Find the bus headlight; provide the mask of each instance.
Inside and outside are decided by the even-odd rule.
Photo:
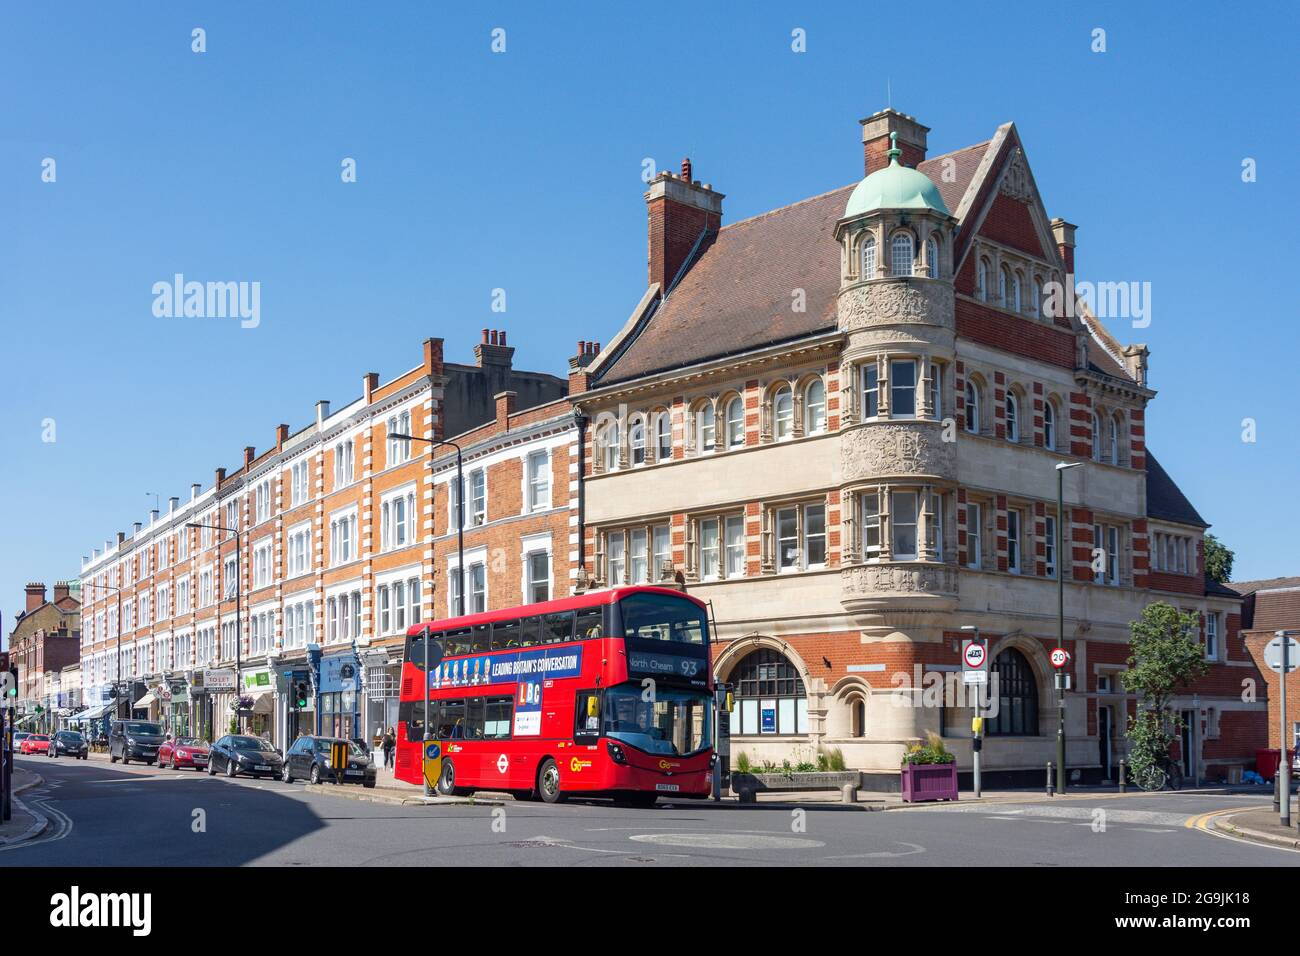
[[[607,742],[607,750],[610,756],[615,763],[622,765],[628,763],[623,748],[619,745],[611,742]]]

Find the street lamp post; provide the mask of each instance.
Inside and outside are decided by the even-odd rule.
[[[399,433],[389,433],[388,438],[396,440],[419,441],[430,444],[430,464],[432,468],[434,447],[442,445],[454,448],[456,453],[457,489],[456,498],[457,506],[458,590],[456,608],[458,616],[464,616],[465,610],[464,520],[464,506],[463,461],[462,450],[459,444],[446,440],[431,439]]]
[[[242,733],[242,715],[239,710],[240,686],[242,663],[241,649],[242,645],[242,534],[238,529],[230,529],[223,526],[194,522],[186,523],[187,528],[205,528],[224,533],[234,534],[236,542],[236,579],[235,583],[236,601],[236,626],[235,641],[236,685],[235,690],[237,730]]]
[[[1060,462],[1055,465],[1057,480],[1056,551],[1055,558],[1058,596],[1057,609],[1057,648],[1064,650],[1064,582],[1063,573],[1065,550],[1063,492],[1063,475],[1066,470],[1082,466],[1083,462]],[[1057,794],[1065,794],[1067,786],[1066,762],[1065,693],[1065,668],[1058,671],[1055,679],[1059,681],[1058,694],[1057,775]]]
[[[116,707],[119,717],[123,717],[120,706],[121,696],[121,672],[122,667],[121,644],[122,619],[121,614],[121,587],[91,581],[82,583],[93,587],[97,587],[117,592],[116,609],[117,613],[116,626],[117,657],[114,672],[114,688],[118,696]]]

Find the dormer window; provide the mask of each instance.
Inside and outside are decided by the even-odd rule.
[[[891,241],[891,249],[890,272],[891,276],[909,276],[913,274],[913,244],[911,234],[905,231],[900,231],[894,235]]]
[[[874,279],[876,272],[876,243],[874,237],[868,236],[864,241],[861,248],[861,279]]]

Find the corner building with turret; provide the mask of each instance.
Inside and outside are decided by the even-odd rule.
[[[1064,638],[1073,690],[1066,696],[1067,766],[1074,781],[1115,780],[1134,701],[1117,679],[1128,658],[1129,623],[1157,599],[1197,613],[1210,673],[1175,704],[1187,722],[1181,749],[1189,777],[1229,778],[1250,761],[1267,717],[1262,704],[1243,698],[1243,681],[1259,677],[1239,637],[1240,600],[1205,578],[1201,540],[1207,524],[1148,450],[1144,413],[1152,398],[1145,346],[1120,344],[1084,306],[1058,292],[1074,286],[1075,225],[1048,215],[1014,124],[1001,125],[990,140],[927,159],[928,129],[909,116],[888,109],[861,121],[865,176],[858,182],[737,223],[723,224],[722,195],[690,171],[660,173],[647,189],[649,282],[624,327],[603,350],[571,359],[569,397],[583,423],[577,588],[674,579],[712,606],[716,622],[715,676],[735,687],[732,754],[794,764],[834,749],[882,790],[895,786],[905,747],[936,730],[967,772],[971,764],[971,700],[960,693],[960,643],[974,626],[987,641],[998,693],[982,753],[987,782],[1039,784],[1056,751],[1057,700],[1049,654],[1057,642],[1057,569],[1064,577]],[[899,695],[898,688],[944,685],[949,694]],[[1075,465],[1062,473],[1064,509],[1057,511],[1057,464]]]

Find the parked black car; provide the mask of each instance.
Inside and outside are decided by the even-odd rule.
[[[114,720],[109,733],[109,747],[110,763],[116,763],[120,758],[125,766],[135,759],[151,765],[156,762],[159,748],[166,738],[159,724],[147,721],[133,720]]]
[[[47,752],[49,757],[54,758],[64,754],[79,759],[88,759],[88,745],[83,735],[76,731],[60,731],[53,736]]]
[[[281,774],[284,762],[280,752],[268,741],[262,738],[244,735],[228,735],[221,738],[211,747],[207,770],[210,776],[220,771],[232,778],[242,773],[251,776],[272,776]]]
[[[297,739],[286,754],[281,779],[286,783],[291,783],[297,778],[306,778],[313,784],[319,784],[326,780],[338,781],[332,762],[333,744],[344,744],[347,749],[347,759],[342,776],[342,783],[360,783],[368,789],[376,786],[376,768],[368,753],[358,743],[340,738],[305,736]]]

